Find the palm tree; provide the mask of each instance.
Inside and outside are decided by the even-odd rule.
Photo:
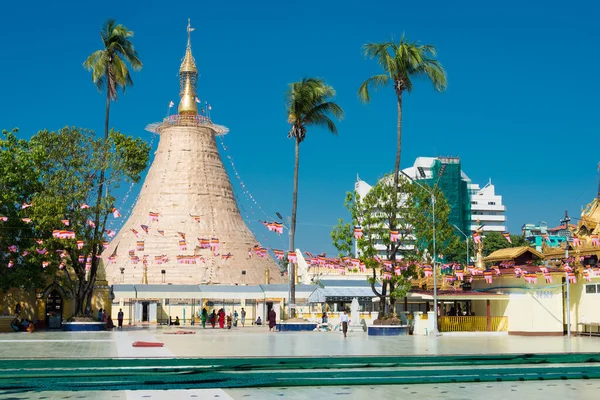
[[[299,145],[305,139],[308,125],[324,127],[333,134],[337,134],[337,127],[330,117],[332,115],[339,120],[343,119],[344,113],[340,106],[331,100],[335,95],[335,90],[319,78],[305,78],[300,81],[290,84],[286,95],[288,120],[291,125],[288,137],[295,139],[295,160],[294,181],[293,200],[290,233],[290,251],[294,251],[295,247],[294,241],[295,239],[297,204],[299,160]],[[295,264],[290,262],[290,303],[295,305]],[[295,309],[292,309],[290,314],[293,319],[295,316]]]
[[[100,32],[103,48],[94,52],[84,61],[83,65],[88,71],[92,71],[92,80],[100,92],[106,89],[106,102],[104,136],[104,143],[98,188],[97,204],[95,214],[95,225],[93,237],[95,241],[92,252],[93,262],[89,280],[92,288],[94,282],[98,265],[95,255],[101,253],[102,249],[100,238],[104,232],[100,228],[100,219],[102,215],[101,201],[105,182],[106,165],[105,167],[106,147],[109,137],[109,118],[111,101],[117,100],[117,92],[120,87],[124,93],[126,87],[133,84],[127,63],[135,70],[142,69],[142,64],[134,47],[130,40],[133,36],[133,32],[128,30],[125,26],[118,24],[112,19],[107,19]],[[92,290],[88,294],[88,307],[91,302]],[[104,227],[107,215],[105,212],[102,227]],[[85,310],[86,314],[92,310]]]
[[[424,77],[430,79],[436,91],[444,91],[447,85],[446,73],[441,64],[435,58],[437,49],[432,45],[422,45],[415,42],[408,42],[403,35],[399,42],[371,43],[364,45],[364,53],[366,57],[377,60],[384,73],[370,77],[360,87],[358,91],[359,98],[366,104],[370,101],[369,88],[375,89],[392,84],[397,98],[397,149],[394,170],[394,187],[397,194],[402,142],[402,100],[403,92],[409,92],[413,89],[412,77]]]
[[[128,30],[125,26],[116,23],[113,19],[108,19],[99,32],[103,43],[103,48],[92,53],[85,61],[83,65],[88,71],[92,71],[92,80],[100,91],[107,89],[105,124],[105,142],[108,138],[109,130],[109,122],[110,102],[117,99],[117,91],[120,87],[124,92],[126,87],[133,84],[126,62],[128,62],[134,70],[138,70],[142,68],[142,64],[134,47],[130,40],[133,36],[133,32]]]

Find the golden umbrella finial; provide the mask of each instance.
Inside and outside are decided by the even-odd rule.
[[[195,30],[193,27],[192,29],[190,19],[188,19],[187,31],[188,37],[186,51],[185,56],[181,65],[180,69],[180,73],[187,72],[194,73],[198,73],[195,63],[195,61],[192,55],[191,44],[191,32]]]
[[[198,71],[192,54],[191,45],[191,32],[195,29],[192,28],[190,19],[188,19],[187,31],[188,37],[187,45],[185,55],[181,65],[179,73],[180,77],[180,103],[178,109],[178,113],[181,115],[197,115],[198,113],[196,87],[197,83]]]

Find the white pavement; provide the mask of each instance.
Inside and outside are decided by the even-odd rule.
[[[0,358],[71,358],[159,357],[163,358],[182,357],[283,357],[306,356],[385,355],[425,355],[539,353],[600,352],[600,338],[583,336],[570,338],[560,337],[484,336],[480,335],[428,337],[420,336],[386,337],[370,337],[362,332],[351,332],[346,340],[339,332],[269,333],[267,328],[239,328],[230,330],[164,327],[106,332],[67,332],[53,331],[28,333],[10,333],[0,334]],[[164,342],[163,348],[135,348],[130,345],[137,340]],[[176,335],[165,333],[186,330],[197,332],[191,335]]]

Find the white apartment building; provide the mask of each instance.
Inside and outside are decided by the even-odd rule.
[[[482,231],[486,232],[506,232],[506,218],[505,214],[506,208],[502,202],[502,196],[495,194],[495,187],[490,179],[488,183],[481,189],[478,184],[471,183],[468,187],[471,199],[471,230],[474,231],[477,227],[477,220],[483,225]]]

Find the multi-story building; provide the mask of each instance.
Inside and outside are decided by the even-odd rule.
[[[479,184],[472,183],[471,179],[462,170],[462,166],[459,157],[418,157],[412,167],[403,170],[403,172],[411,178],[418,181],[425,181],[430,187],[437,185],[443,193],[451,208],[449,219],[450,223],[460,228],[464,233],[473,232],[478,228],[477,221],[483,226],[482,231],[487,232],[493,231],[500,232],[506,231],[506,218],[505,213],[506,209],[502,202],[502,196],[495,194],[495,187],[490,180],[484,187],[480,188]]]
[[[572,234],[570,230],[566,229],[566,225],[561,225],[554,228],[548,228],[547,223],[541,220],[537,225],[529,223],[522,225],[522,234],[528,242],[535,246],[536,250],[542,252],[542,247],[545,241],[548,246],[552,247],[556,247],[570,238]],[[570,224],[571,229],[576,228],[576,225]]]
[[[502,196],[495,194],[495,187],[490,179],[488,183],[481,189],[478,184],[469,183],[469,191],[471,203],[471,225],[470,230],[474,231],[478,228],[477,221],[483,226],[482,231],[506,232],[506,224],[505,207],[502,203]]]
[[[470,234],[476,230],[478,220],[484,232],[506,232],[506,218],[505,213],[506,209],[502,202],[502,196],[496,194],[494,185],[490,181],[482,188],[477,184],[472,183],[470,179],[462,170],[460,159],[456,157],[418,157],[412,167],[404,169],[402,173],[417,183],[431,187],[436,187],[442,192],[450,207],[449,223],[458,228],[464,234]],[[355,186],[355,192],[362,198],[371,190],[372,186],[358,177]],[[376,247],[382,257],[385,256],[385,248],[383,244]],[[357,248],[354,253],[358,254]]]

